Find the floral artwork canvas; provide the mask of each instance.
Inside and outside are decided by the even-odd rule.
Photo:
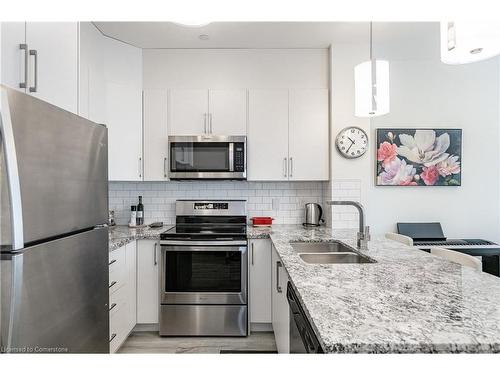
[[[403,129],[393,128],[391,129],[377,129],[377,169],[376,173],[378,186],[461,186],[462,133],[461,129]]]

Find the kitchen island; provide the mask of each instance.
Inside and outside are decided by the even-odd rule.
[[[303,262],[290,245],[291,241],[317,242],[338,240],[354,247],[356,231],[350,230],[333,230],[323,227],[310,229],[295,225],[276,225],[271,228],[248,228],[248,238],[270,238],[278,253],[305,312],[325,353],[500,353],[500,278],[470,269],[418,250],[384,238],[374,238],[369,244],[369,250],[360,252],[373,259],[377,263],[353,264],[310,264]]]

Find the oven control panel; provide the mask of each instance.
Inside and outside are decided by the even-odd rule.
[[[245,170],[245,143],[241,143],[237,142],[239,143],[234,143],[234,171],[237,172],[244,172]]]
[[[227,210],[229,205],[227,202],[195,202],[194,205],[194,209],[197,210]]]

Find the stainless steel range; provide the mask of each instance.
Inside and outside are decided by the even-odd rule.
[[[246,336],[248,323],[247,300],[247,273],[248,263],[246,229],[246,200],[205,200],[201,201],[179,200],[176,204],[176,226],[160,235],[161,242],[160,335],[165,336]]]

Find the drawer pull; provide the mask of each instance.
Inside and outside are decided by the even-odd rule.
[[[113,339],[117,336],[115,333],[113,333],[109,341],[111,343]]]
[[[117,304],[115,303],[113,303],[109,309],[110,312],[114,307],[116,307]]]
[[[111,288],[118,282],[114,281],[109,285],[109,288]]]
[[[110,266],[116,262],[118,260],[114,259],[110,262],[109,261],[109,266]]]

